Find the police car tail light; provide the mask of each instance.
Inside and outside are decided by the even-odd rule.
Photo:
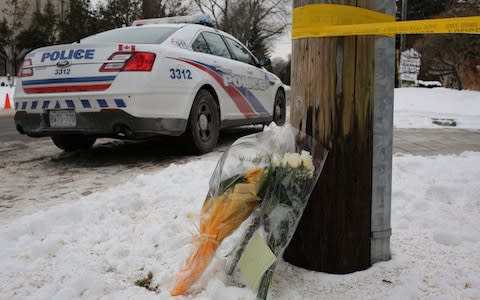
[[[118,72],[122,70],[125,65],[125,63],[132,55],[132,53],[115,52],[108,59],[109,62],[103,64],[101,68],[98,70],[101,72]]]
[[[116,52],[109,57],[108,62],[103,64],[99,71],[102,72],[111,72],[134,71],[151,71],[154,62],[156,57],[155,53],[145,52],[131,52],[127,53],[123,52]]]
[[[129,58],[124,67],[121,71],[151,71],[152,68],[155,61],[156,56],[155,53],[147,52],[134,52],[132,56]]]
[[[18,73],[18,77],[26,77],[33,76],[32,60],[28,58],[24,60],[22,65]]]

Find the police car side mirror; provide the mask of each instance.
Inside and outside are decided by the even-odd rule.
[[[270,65],[271,65],[271,60],[268,58],[262,58],[260,59],[259,60],[259,66],[262,67],[266,67]]]

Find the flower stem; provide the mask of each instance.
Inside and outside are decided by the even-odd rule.
[[[259,226],[260,224],[259,210],[258,209],[253,212],[252,217],[252,221],[244,233],[242,237],[241,242],[236,248],[234,248],[230,254],[226,264],[226,271],[228,275],[232,275],[248,243]]]
[[[261,279],[257,294],[257,300],[266,300],[268,293],[268,291],[273,275],[276,266],[275,262],[264,274]]]

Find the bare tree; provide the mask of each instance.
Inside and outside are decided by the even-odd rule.
[[[153,18],[154,16],[154,0],[143,0],[143,5],[142,9],[143,13],[142,17],[145,18]]]
[[[141,18],[142,14],[141,3],[142,5],[142,0],[109,0],[104,4],[100,3],[98,7],[100,19],[100,29],[104,30],[122,27],[131,25],[134,20]]]
[[[1,36],[0,39],[1,44],[0,47],[0,56],[5,62],[6,68],[6,72],[11,74],[16,73],[19,61],[25,54],[25,49],[18,49],[18,36],[22,30],[22,25],[21,21],[24,17],[30,1],[7,0],[5,7],[2,12],[5,17],[0,25]]]
[[[100,21],[99,24],[99,29],[104,30],[131,25],[134,20],[142,18],[153,18],[180,15],[186,15],[189,11],[188,4],[183,1],[171,0],[109,0],[104,4],[100,4],[98,7]]]
[[[415,43],[414,47],[422,53],[422,61],[421,74],[422,78],[438,80],[442,82],[443,86],[458,89],[476,89],[480,90],[480,40],[477,35],[471,34],[453,34],[437,35],[433,34],[431,35],[426,35]],[[448,17],[471,16],[480,15],[480,8],[478,4],[474,2],[466,2],[462,4],[457,3],[438,17]]]
[[[289,85],[290,85],[291,80],[290,76],[291,74],[291,57],[290,54],[286,60],[282,58],[277,57],[272,59],[272,72],[279,77],[284,84]]]
[[[30,51],[36,48],[55,44],[57,40],[58,21],[59,17],[55,11],[55,7],[50,0],[44,5],[43,11],[40,10],[34,11],[30,26],[26,29],[20,32],[17,38],[17,49],[25,49],[25,51]]]
[[[193,0],[201,12],[209,14],[213,17],[216,27],[233,35],[248,46],[258,57],[268,56],[271,42],[286,31],[289,25],[290,1],[285,0]]]
[[[64,17],[60,20],[59,29],[59,43],[69,43],[80,40],[80,39],[95,33],[98,32],[97,25],[98,22],[96,16],[97,11],[91,8],[90,0],[68,0],[68,8]]]
[[[172,0],[143,0],[143,18],[154,18],[176,16],[180,16],[185,15],[189,13],[189,3],[184,1]]]

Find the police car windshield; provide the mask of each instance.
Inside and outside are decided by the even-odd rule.
[[[97,43],[120,43],[143,44],[159,44],[166,40],[170,35],[179,29],[178,27],[146,27],[141,26],[137,27],[134,27],[112,30],[100,33],[80,40],[80,43],[88,44]]]

